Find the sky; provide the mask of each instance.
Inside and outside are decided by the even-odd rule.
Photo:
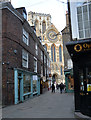
[[[40,13],[50,14],[52,19],[51,20],[51,21],[55,26],[58,30],[60,32],[65,28],[66,24],[66,14],[65,16],[67,9],[67,0],[11,0],[11,4],[12,4],[14,8],[23,7],[25,7],[27,12],[31,11],[35,12]]]

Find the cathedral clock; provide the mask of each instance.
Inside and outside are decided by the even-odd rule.
[[[53,41],[53,42],[57,40],[57,34],[54,30],[50,30],[48,31],[47,32],[47,36],[48,40]]]

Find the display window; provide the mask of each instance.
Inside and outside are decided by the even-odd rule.
[[[81,68],[79,72],[80,80],[80,91],[87,94],[88,95],[91,91],[91,67],[89,66],[90,67],[87,66],[86,68],[82,69]],[[84,94],[79,93],[82,95]]]
[[[33,75],[33,93],[36,92],[37,92],[37,83],[38,79],[37,75]]]
[[[23,92],[26,93],[31,92],[31,85],[30,74],[25,74],[24,72],[23,77]]]
[[[36,92],[37,92],[37,81],[35,80],[33,80],[33,93]]]
[[[68,89],[70,90],[74,90],[74,79],[70,74],[68,77]]]

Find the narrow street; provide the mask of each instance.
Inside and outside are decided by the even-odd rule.
[[[51,91],[49,91],[43,94],[38,97],[34,97],[33,99],[30,99],[24,102],[25,103],[20,103],[20,104],[7,107],[3,108],[3,118],[75,118],[74,115],[74,100],[73,93],[66,93],[60,94],[60,92],[58,91],[54,92],[56,93],[51,93]]]

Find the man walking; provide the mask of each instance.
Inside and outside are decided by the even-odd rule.
[[[55,92],[55,87],[53,83],[52,85],[52,92],[56,93]]]
[[[63,83],[61,81],[60,87],[59,85],[60,89],[60,92],[62,95],[62,91],[64,87]]]

